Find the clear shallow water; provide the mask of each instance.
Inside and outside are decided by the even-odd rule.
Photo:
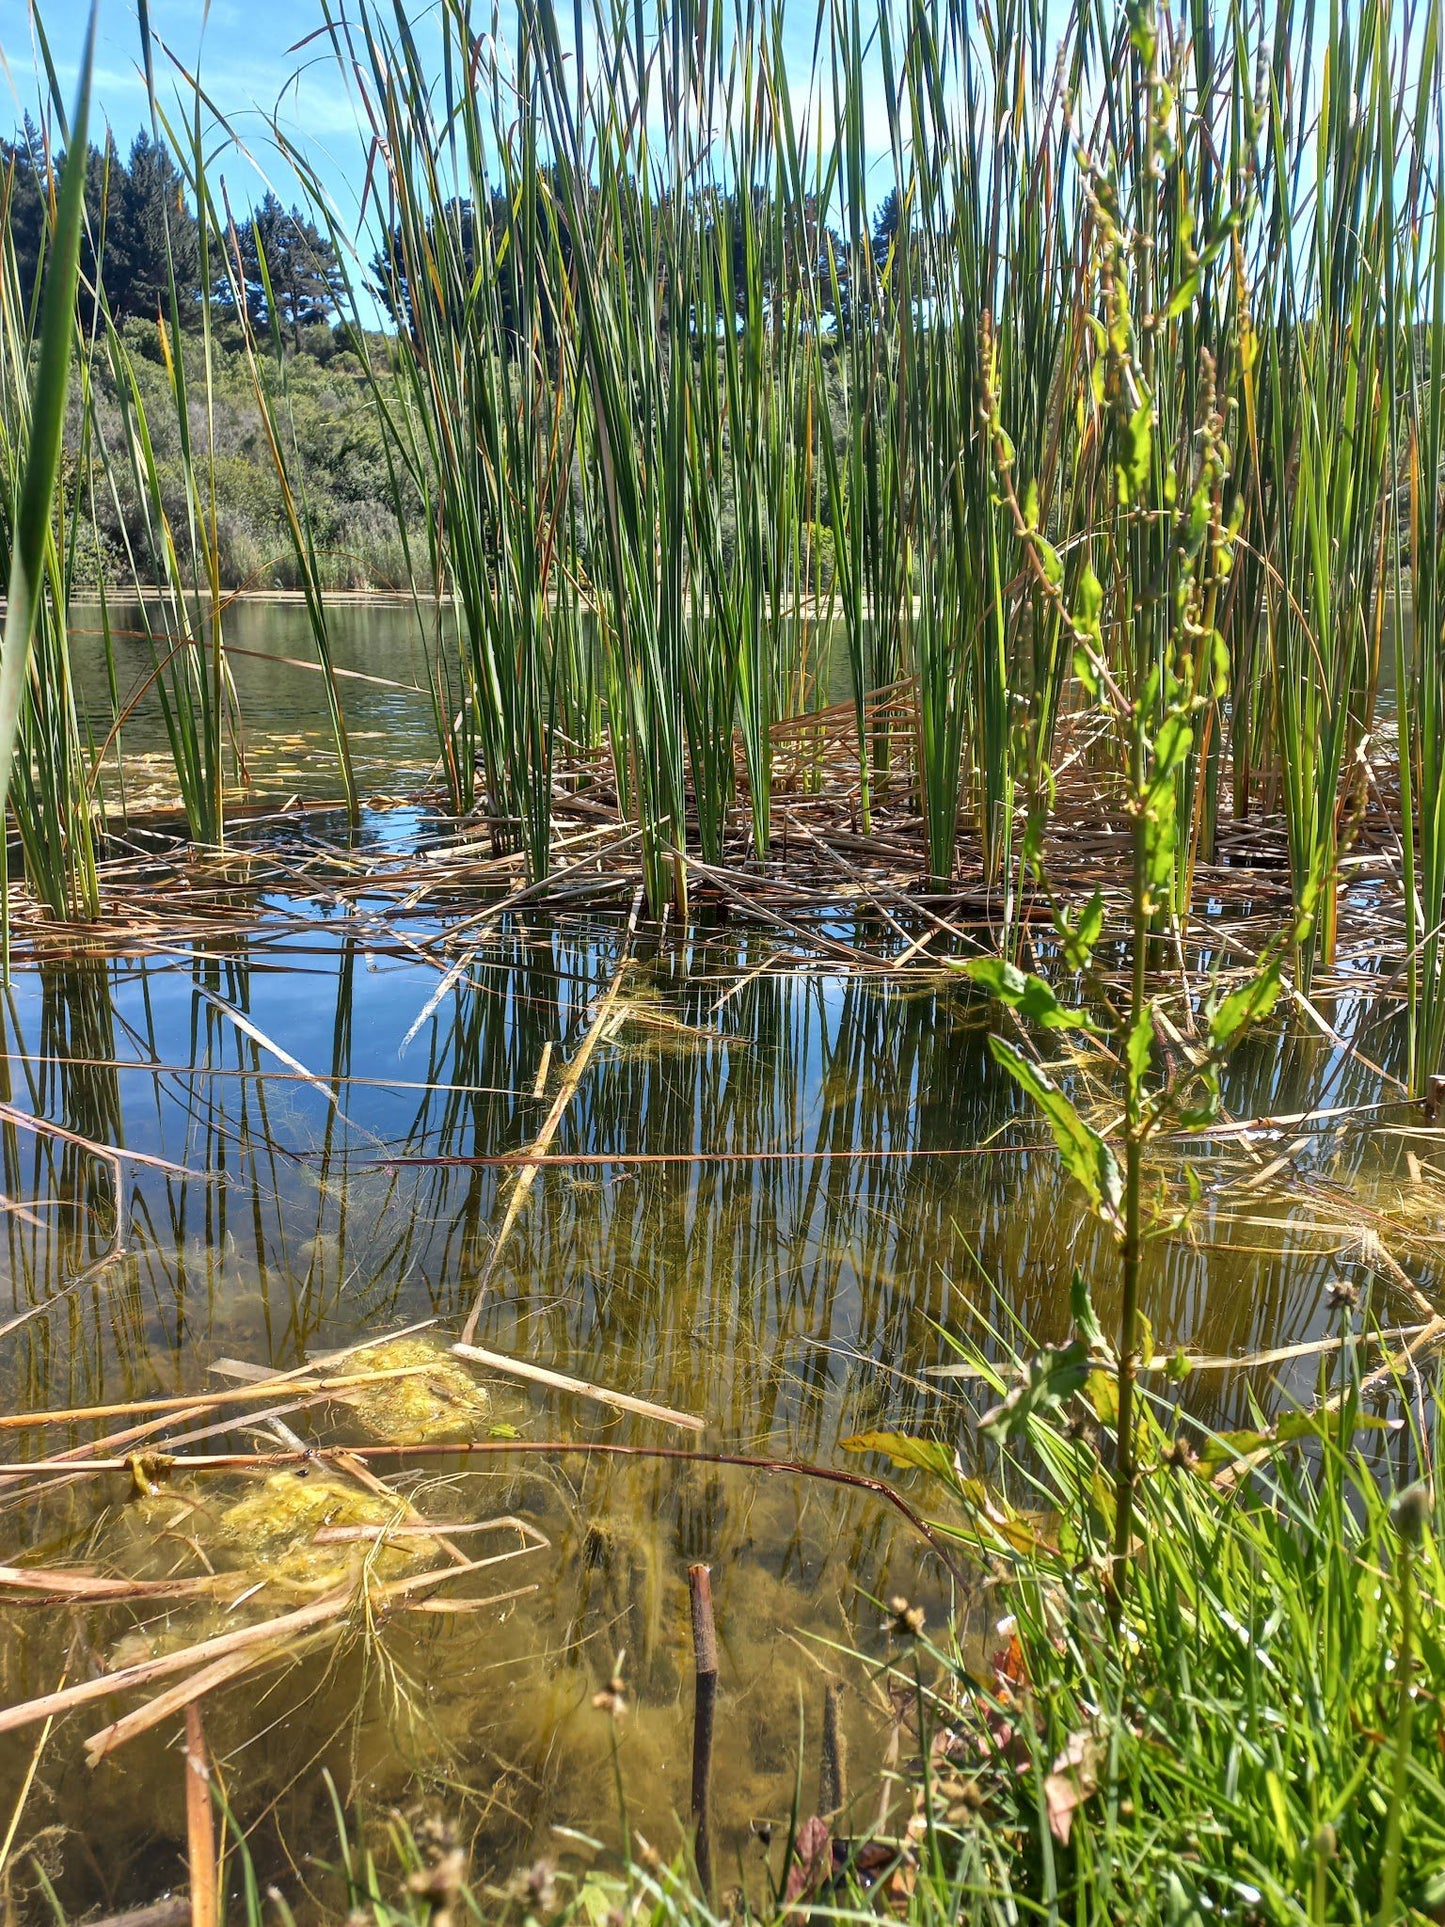
[[[952,1357],[945,1331],[1061,1333],[1074,1263],[1092,1273],[1107,1321],[1112,1263],[987,1053],[986,1011],[955,982],[768,967],[767,945],[729,931],[640,942],[624,1023],[599,1049],[564,1118],[543,1171],[485,1296],[478,1343],[706,1418],[702,1447],[888,1475],[927,1510],[937,1495],[840,1443],[862,1429],[917,1430],[977,1455],[968,1390],[929,1375]],[[220,953],[19,973],[4,1010],[0,1097],[92,1143],[125,1148],[120,1179],[90,1150],[0,1117],[4,1204],[0,1326],[37,1311],[0,1338],[0,1405],[53,1409],[205,1387],[218,1356],[278,1367],[419,1318],[459,1329],[490,1246],[508,1171],[475,1161],[518,1151],[534,1137],[618,957],[618,925],[515,920],[492,933],[433,1009],[443,966],[379,945],[374,924],[301,904],[314,919]],[[478,1592],[534,1583],[538,1591],[476,1615],[392,1621],[381,1644],[263,1673],[208,1702],[207,1720],[228,1796],[283,1890],[300,1899],[333,1842],[320,1769],[349,1793],[458,1819],[483,1870],[559,1850],[558,1826],[617,1838],[613,1739],[631,1824],[670,1854],[687,1800],[691,1696],[686,1567],[711,1563],[722,1651],[718,1865],[761,1867],[754,1823],[787,1816],[804,1720],[804,1801],[812,1802],[824,1684],[842,1679],[860,1832],[873,1812],[890,1711],[866,1669],[835,1650],[884,1651],[878,1600],[900,1590],[944,1612],[943,1571],[903,1519],[872,1495],[794,1475],[656,1459],[534,1455],[508,1449],[482,1461],[417,1460],[400,1476],[424,1513],[453,1520],[521,1515],[551,1541]],[[1438,1139],[1390,1112],[1189,1153],[1205,1194],[1186,1229],[1153,1245],[1146,1300],[1157,1347],[1222,1355],[1301,1343],[1324,1333],[1329,1282],[1358,1274],[1360,1226],[1381,1228],[1396,1258],[1435,1296],[1444,1183]],[[19,1914],[40,1916],[29,1860],[38,1855],[68,1907],[135,1904],[183,1878],[184,1818],[175,1720],[90,1770],[81,1743],[114,1709],[69,1714],[46,1740],[7,1873]],[[23,1505],[0,1489],[0,1556],[133,1571],[139,1520],[149,1575],[197,1570],[191,1540],[247,1486],[238,1472],[186,1481],[154,1533],[119,1471]],[[0,1606],[0,1704],[48,1691],[132,1637],[137,1614],[171,1642],[216,1630],[197,1608],[81,1610]],[[1316,1037],[1257,1038],[1232,1071],[1226,1106],[1238,1118],[1389,1098],[1379,1076]],[[492,1421],[527,1440],[691,1445],[652,1421],[498,1378]],[[1184,1407],[1215,1426],[1313,1389],[1315,1359],[1238,1372],[1198,1371],[1182,1389]],[[15,1806],[39,1729],[0,1739],[0,1829]],[[591,1705],[621,1649],[635,1705],[619,1728]],[[75,1285],[109,1247],[118,1210],[125,1257]],[[97,1434],[94,1426],[46,1432],[51,1453]],[[315,1423],[322,1438],[356,1436],[335,1408]],[[1159,1180],[1184,1198],[1183,1161],[1170,1154]],[[1369,1053],[1391,1070],[1387,1029],[1370,1035]],[[1409,1315],[1377,1280],[1382,1314]]]

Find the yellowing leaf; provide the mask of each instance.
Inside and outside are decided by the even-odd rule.
[[[950,1447],[939,1441],[919,1439],[898,1432],[868,1432],[851,1436],[842,1441],[843,1450],[856,1453],[874,1452],[886,1455],[896,1467],[920,1469],[951,1482],[957,1479],[958,1467],[956,1455]]]

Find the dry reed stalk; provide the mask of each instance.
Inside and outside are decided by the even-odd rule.
[[[88,1463],[102,1459],[107,1452],[169,1430],[176,1416],[168,1412],[146,1423],[78,1446],[44,1461],[51,1470],[71,1464],[83,1468],[42,1486],[27,1485],[22,1496],[27,1502],[59,1487],[89,1477],[105,1467]],[[268,1391],[314,1374],[379,1341],[372,1335],[355,1341],[308,1364],[277,1373],[232,1360],[217,1360],[211,1368],[242,1378]],[[327,1401],[327,1394],[314,1394],[246,1415],[245,1424],[254,1425],[287,1416]],[[228,1418],[219,1423],[194,1429],[166,1442],[167,1454],[176,1447],[197,1443],[235,1429],[236,1421]],[[431,1327],[438,1321],[426,1318],[384,1336],[397,1339]],[[24,1476],[13,1466],[0,1468],[0,1482],[13,1484]],[[190,1412],[192,1418],[207,1414],[214,1407],[203,1404]]]
[[[99,1699],[184,1672],[190,1668],[243,1653],[261,1644],[273,1644],[310,1631],[343,1613],[356,1598],[355,1588],[346,1587],[284,1614],[225,1633],[171,1653],[161,1655],[0,1710],[0,1733],[8,1732]]]
[[[218,1927],[219,1914],[216,1846],[208,1760],[200,1706],[194,1701],[186,1706],[185,1781],[188,1863],[192,1927]]]
[[[40,1761],[53,1729],[53,1718],[46,1718],[31,1753],[26,1772],[19,1789],[4,1837],[0,1842],[0,1874],[4,1874],[17,1838],[23,1814],[39,1769]],[[59,1678],[62,1687],[70,1665],[68,1658]]]
[[[0,1431],[35,1429],[53,1425],[83,1423],[150,1412],[167,1412],[177,1415],[202,1410],[208,1411],[232,1404],[248,1404],[270,1395],[283,1376],[268,1375],[252,1384],[221,1392],[156,1397],[111,1405],[18,1413],[0,1413]],[[299,1390],[322,1397],[372,1384],[425,1375],[429,1365],[413,1365],[354,1375],[342,1375],[327,1379],[307,1378],[287,1379]]]
[[[592,1168],[619,1165],[723,1165],[795,1162],[825,1163],[837,1161],[882,1162],[916,1159],[954,1160],[963,1158],[1029,1156],[1047,1152],[1051,1145],[1013,1142],[955,1146],[912,1146],[735,1150],[731,1151],[647,1152],[627,1151],[553,1154],[529,1160],[540,1168]],[[466,1169],[516,1166],[521,1154],[504,1153],[483,1155],[397,1155],[370,1163],[355,1161],[351,1169],[461,1168]]]
[[[0,1339],[5,1338],[34,1320],[46,1315],[123,1260],[128,1255],[118,1227],[111,1249],[87,1266],[71,1281],[50,1296],[0,1324]]]
[[[69,1570],[0,1566],[0,1588],[17,1590],[37,1595],[35,1603],[51,1603],[61,1600],[101,1604],[136,1600],[178,1599],[206,1596],[234,1581],[234,1574],[202,1575],[191,1578],[157,1581],[135,1581]]]
[[[93,1767],[99,1760],[155,1727],[182,1708],[189,1709],[215,1690],[280,1659],[295,1663],[313,1647],[340,1636],[344,1629],[340,1621],[322,1626],[295,1643],[279,1647],[269,1645],[230,1655],[199,1671],[86,1739],[87,1764]],[[536,1584],[477,1599],[443,1600],[400,1600],[395,1610],[410,1613],[468,1613],[503,1604],[537,1592]],[[453,1573],[437,1573],[427,1577],[453,1577]]]
[[[1221,1371],[1243,1371],[1271,1364],[1327,1355],[1340,1350],[1369,1345],[1381,1346],[1399,1339],[1411,1339],[1427,1332],[1428,1324],[1412,1327],[1401,1327],[1390,1333],[1361,1333],[1342,1338],[1337,1335],[1314,1341],[1305,1341],[1238,1355],[1198,1355],[1185,1350],[1177,1355],[1188,1363],[1190,1373]],[[981,1368],[959,1362],[920,1368],[925,1378],[947,1380],[981,1380],[989,1375]],[[1172,1368],[1173,1360],[1157,1358],[1138,1366],[1139,1373],[1168,1373]]]
[[[187,1711],[212,1692],[272,1661],[285,1658],[295,1664],[306,1651],[335,1634],[338,1629],[331,1624],[283,1647],[269,1646],[238,1652],[216,1661],[155,1697],[134,1711],[88,1737],[85,1743],[87,1765],[93,1768],[103,1758],[142,1733],[149,1731],[178,1711]]]
[[[566,1068],[559,1090],[515,1180],[499,1230],[491,1244],[461,1336],[463,1345],[471,1346],[481,1315],[484,1298],[511,1233],[534,1184],[538,1168],[537,1159],[545,1154],[577,1089],[606,1026],[633,962],[632,947],[643,899],[641,886],[634,893],[621,953],[608,986],[580,1046]]]
[[[50,1120],[39,1118],[0,1099],[0,1120],[37,1135],[52,1137],[75,1146],[110,1166],[117,1177],[117,1196],[120,1196],[119,1175],[120,1166],[125,1163],[135,1164],[181,1178],[205,1182],[222,1182],[224,1178],[222,1173],[200,1171],[151,1154],[105,1145]]]
[[[459,1342],[451,1348],[456,1355],[498,1371],[561,1391],[699,1433],[706,1429],[707,1420],[520,1360],[486,1350],[464,1342]]]
[[[466,1614],[535,1594],[540,1588],[536,1583],[499,1594],[479,1598],[465,1597],[406,1601],[397,1609],[408,1613],[433,1615]]]

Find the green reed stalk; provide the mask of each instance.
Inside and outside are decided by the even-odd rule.
[[[902,751],[912,760],[930,879],[946,884],[968,844],[1011,921],[1018,791],[1044,815],[1059,722],[1081,701],[1059,599],[1034,594],[1029,544],[1045,541],[1069,607],[1101,585],[1099,663],[1159,727],[1177,630],[1169,512],[1188,483],[1196,424],[1217,408],[1230,442],[1238,565],[1201,614],[1226,642],[1228,687],[1204,687],[1187,757],[1171,772],[1178,837],[1153,927],[1184,921],[1225,807],[1282,816],[1297,904],[1327,879],[1319,937],[1303,937],[1302,970],[1332,953],[1335,885],[1363,815],[1382,649],[1408,533],[1415,653],[1396,622],[1417,1084],[1445,1041],[1445,827],[1437,823],[1441,610],[1433,497],[1445,449],[1439,54],[1434,0],[1396,33],[1382,0],[1181,1],[1177,10],[1091,0],[1060,21],[1038,0],[993,0],[973,14],[946,0],[817,0],[807,52],[781,0],[717,0],[702,8],[525,0],[508,47],[479,34],[472,0],[445,0],[424,45],[399,1],[367,0],[352,20],[324,17],[375,144],[367,200],[386,227],[375,271],[399,325],[364,373],[383,428],[452,807],[484,810],[497,840],[546,875],[562,742],[609,746],[620,808],[638,826],[651,903],[684,902],[688,853],[719,860],[744,787],[754,851],[770,848],[774,729],[812,699],[836,617],[858,730],[858,819],[870,824]],[[225,229],[209,199],[198,82],[185,141],[203,248],[199,339],[182,342],[176,289],[161,340],[181,457],[177,514],[125,337],[102,311],[93,355],[113,388],[118,434],[83,389],[77,447],[141,532],[126,566],[145,584],[160,703],[194,836],[219,842],[236,720],[222,633],[212,281],[226,278]],[[271,370],[249,341],[253,385],[323,667],[327,617],[288,427],[284,357]],[[1108,330],[1100,223],[1117,229],[1148,438],[1092,386]],[[981,424],[981,318],[988,319],[1008,461],[1033,485],[1020,528],[995,498]],[[871,722],[876,698],[906,675],[917,687],[916,739]],[[1105,806],[1130,780],[1116,737],[1088,752]],[[23,319],[7,294],[8,394],[19,394]],[[64,703],[33,744],[60,771],[67,742]],[[346,252],[335,214],[294,149],[302,187]],[[26,857],[36,873],[61,861],[55,841]],[[365,298],[349,266],[347,304],[359,325]],[[880,77],[881,122],[862,109]],[[81,873],[53,901],[84,898]]]
[[[1401,426],[1405,451],[1391,466],[1408,491],[1409,592],[1403,593],[1398,543],[1394,581],[1395,680],[1400,717],[1401,832],[1410,1024],[1409,1087],[1420,1095],[1445,1058],[1445,780],[1445,533],[1439,514],[1445,474],[1445,199],[1439,191],[1445,165],[1445,108],[1442,103],[1439,6],[1430,5],[1423,23],[1409,202],[1423,196],[1422,178],[1429,163],[1436,183],[1429,219],[1414,223],[1401,311],[1392,334],[1390,393],[1407,395]],[[1407,605],[1412,618],[1412,643],[1407,649],[1403,617]]]
[[[5,355],[6,425],[0,440],[6,460],[5,567],[8,596],[0,659],[0,826],[4,825],[6,801],[14,797],[28,880],[56,916],[94,915],[98,907],[93,835],[70,681],[66,620],[67,550],[56,524],[58,488],[79,289],[95,22],[92,11],[83,45],[78,93],[53,221],[31,375],[31,331],[24,321],[9,218],[0,263],[0,319]],[[3,936],[8,964],[10,909],[7,864],[4,877]]]
[[[332,659],[328,622],[306,492],[305,476],[292,464],[296,444],[284,338],[259,229],[256,235],[256,248],[270,328],[274,376],[264,367],[246,299],[239,246],[233,222],[227,221],[230,246],[220,248],[237,318],[241,324],[252,388],[278,486],[323,680],[348,813],[353,825],[359,820],[359,801],[343,709]],[[215,223],[215,210],[202,182],[194,183],[203,219]],[[284,428],[279,416],[273,382],[288,416]]]

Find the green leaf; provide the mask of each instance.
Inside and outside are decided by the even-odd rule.
[[[1086,1012],[1060,1003],[1054,991],[1043,978],[1021,971],[1011,963],[999,957],[969,959],[964,968],[965,974],[985,988],[1001,1002],[1018,1010],[1031,1021],[1045,1029],[1074,1029],[1093,1031],[1096,1027]]]
[[[0,823],[4,818],[28,674],[46,551],[52,539],[52,513],[60,466],[75,318],[89,148],[88,121],[96,23],[93,7],[82,49],[77,105],[62,173],[41,313],[39,354],[34,380],[29,444],[12,533],[11,564],[3,639],[0,643]]]
[[[1105,908],[1102,892],[1097,890],[1074,922],[1066,912],[1060,923],[1059,933],[1065,957],[1072,968],[1087,971],[1103,928]]]
[[[1110,1350],[1093,1304],[1089,1285],[1081,1270],[1075,1266],[1071,1282],[1071,1316],[1076,1337],[1095,1355],[1110,1356]]]
[[[1268,1015],[1276,1003],[1280,989],[1280,962],[1273,958],[1265,967],[1243,985],[1230,992],[1208,1016],[1210,1047],[1217,1053],[1225,1052],[1242,1032]]]
[[[1148,478],[1152,453],[1153,403],[1147,396],[1120,430],[1118,467],[1124,501],[1135,501],[1142,493]]]
[[[1186,760],[1193,745],[1194,735],[1192,725],[1183,711],[1175,710],[1166,716],[1155,738],[1150,790],[1173,774]]]
[[[1075,676],[1092,699],[1098,701],[1102,685],[1093,658],[1088,650],[1081,646],[1074,648],[1072,664]]]
[[[1208,653],[1208,673],[1205,684],[1215,701],[1221,701],[1227,693],[1229,678],[1229,655],[1221,633],[1216,629],[1210,631],[1206,646]]]
[[[1146,1004],[1137,1014],[1128,1034],[1126,1045],[1126,1060],[1132,1088],[1141,1087],[1151,1068],[1153,1041],[1153,1027],[1151,1013]]]
[[[1035,1417],[1049,1413],[1084,1388],[1091,1370],[1088,1348],[1077,1340],[1062,1348],[1046,1348],[1028,1361],[1025,1378],[1000,1404],[980,1418],[980,1430],[999,1444],[1017,1435]]]
[[[1212,503],[1209,486],[1202,482],[1191,495],[1183,536],[1183,546],[1186,557],[1196,557],[1202,547],[1211,522]]]
[[[1208,1436],[1200,1445],[1195,1470],[1203,1476],[1209,1476],[1222,1467],[1259,1454],[1271,1455],[1286,1446],[1304,1440],[1329,1440],[1338,1437],[1340,1416],[1337,1412],[1295,1411],[1284,1415],[1274,1426],[1262,1430],[1244,1429]],[[1403,1420],[1361,1413],[1354,1417],[1354,1430],[1395,1432],[1401,1429]]]
[[[1187,275],[1174,292],[1165,311],[1165,319],[1173,319],[1183,314],[1198,295],[1200,284],[1200,277],[1197,270]]]
[[[1104,598],[1103,588],[1093,569],[1091,561],[1086,560],[1077,586],[1073,612],[1075,627],[1095,639],[1101,635],[1101,614]]]
[[[1062,561],[1056,549],[1040,534],[1034,533],[1032,538],[1045,578],[1051,585],[1056,586],[1062,581],[1063,573]]]
[[[955,1487],[956,1496],[973,1515],[974,1528],[986,1542],[991,1534],[1017,1552],[1028,1554],[1052,1551],[1017,1511],[1003,1499],[993,1497],[982,1480],[969,1477]]]
[[[1046,1116],[1065,1167],[1084,1191],[1095,1214],[1117,1229],[1122,1198],[1122,1184],[1118,1164],[1104,1139],[1081,1119],[1076,1109],[1038,1067],[1004,1039],[990,1037],[990,1048],[997,1062],[1010,1073]]]

